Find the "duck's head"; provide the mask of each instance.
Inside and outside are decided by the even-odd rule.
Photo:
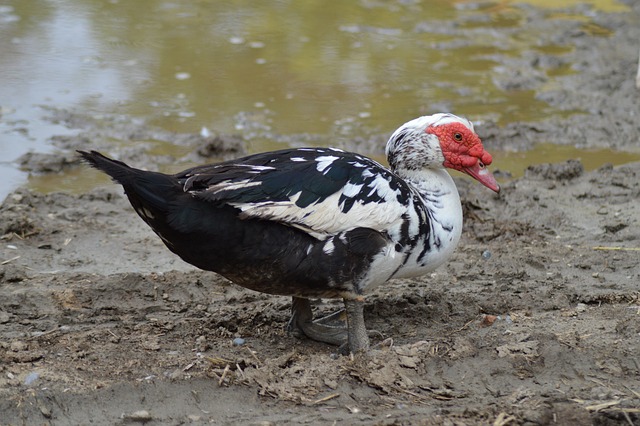
[[[470,121],[448,113],[441,113],[428,116],[419,117],[406,123],[396,130],[390,138],[386,147],[387,160],[392,169],[400,174],[414,172],[425,169],[448,168],[460,171],[467,174],[495,192],[499,192],[500,188],[491,172],[485,167],[492,163],[492,157],[484,148]]]

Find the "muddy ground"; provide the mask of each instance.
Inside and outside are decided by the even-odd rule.
[[[466,213],[465,231],[458,251],[449,264],[420,279],[394,281],[369,295],[365,314],[368,327],[394,343],[356,358],[336,355],[336,348],[286,334],[290,300],[242,289],[213,274],[198,271],[171,255],[135,214],[114,184],[79,195],[35,193],[22,188],[9,195],[0,210],[0,424],[432,424],[437,425],[506,424],[640,424],[640,163],[585,172],[578,160],[531,167],[523,178],[504,182],[500,196],[466,180],[457,180]],[[640,136],[640,96],[634,86],[640,30],[637,26],[639,6],[630,14],[596,16],[595,21],[613,33],[607,38],[560,23],[540,27],[547,37],[570,39],[577,49],[563,60],[575,62],[578,73],[559,78],[551,90],[540,81],[540,67],[558,65],[539,52],[537,58],[503,58],[507,71],[495,80],[507,89],[530,86],[548,103],[589,111],[564,118],[499,127],[488,123],[478,129],[488,148],[499,149],[512,139],[637,149]],[[106,125],[70,111],[52,111],[52,118],[80,130],[77,136],[51,139],[61,150],[56,155],[24,158],[24,167],[41,172],[81,167],[72,155],[73,148],[90,146],[106,150],[135,165],[156,168],[171,161],[181,163],[238,155],[243,148],[226,136],[207,138],[174,135],[183,144],[192,144],[194,155],[176,160],[147,153],[144,145],[113,144],[112,140],[171,138],[158,130],[115,119]],[[317,302],[318,314],[337,309],[337,301]],[[532,10],[531,26],[544,21],[544,13]]]

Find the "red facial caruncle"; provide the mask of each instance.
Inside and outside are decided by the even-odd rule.
[[[478,135],[462,123],[455,122],[433,126],[429,126],[426,130],[427,133],[433,134],[438,137],[444,158],[444,166],[466,173],[484,185],[498,193],[500,189],[492,174],[486,167],[492,163],[492,157],[484,148]]]

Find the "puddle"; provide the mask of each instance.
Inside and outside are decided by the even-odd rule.
[[[571,46],[559,45],[539,34],[525,31],[497,32],[496,28],[518,29],[526,19],[525,12],[509,2],[481,2],[432,0],[421,2],[339,2],[329,8],[322,2],[301,3],[283,0],[266,4],[245,0],[234,2],[215,1],[182,3],[156,0],[122,1],[71,0],[64,2],[19,1],[0,8],[0,64],[0,182],[0,199],[28,177],[17,169],[13,161],[27,151],[50,152],[50,136],[74,132],[47,120],[42,106],[98,114],[119,114],[171,131],[197,133],[203,127],[226,133],[241,133],[259,147],[266,132],[282,135],[315,134],[327,138],[361,138],[390,131],[409,118],[439,110],[451,110],[476,120],[493,120],[502,123],[540,120],[552,114],[563,116],[576,112],[558,110],[535,98],[535,91],[523,87],[504,91],[493,78],[502,71],[500,61],[502,56],[519,57],[529,49],[560,57],[572,51]],[[553,11],[550,18],[575,20],[602,36],[588,14]],[[613,0],[586,1],[595,11],[624,12],[626,8]],[[556,8],[577,6],[578,1],[530,1],[531,6]],[[571,64],[561,63],[544,71],[549,78],[572,74]],[[245,126],[242,117],[248,114],[258,118],[262,131]],[[42,188],[36,176],[28,182],[35,188]],[[156,147],[171,154],[173,146]]]
[[[605,164],[620,165],[632,162],[640,161],[640,152],[625,152],[606,149],[586,149],[550,144],[538,144],[528,151],[516,152],[492,151],[494,161],[492,167],[493,171],[500,171],[501,176],[508,175],[508,178],[504,177],[497,179],[503,182],[508,179],[522,177],[527,166],[545,163],[557,163],[572,159],[579,159],[583,164],[586,171],[594,170]],[[28,186],[37,191],[43,193],[62,191],[78,194],[84,193],[97,186],[109,185],[110,180],[105,174],[88,168],[74,168],[62,174],[33,175],[28,178]],[[254,146],[255,152],[279,149],[285,146],[268,141],[262,141]],[[168,173],[175,173],[197,164],[162,165],[158,170]],[[174,146],[169,149],[178,157],[185,155],[184,147],[180,148]],[[166,150],[161,149],[165,143],[161,143],[148,151],[165,154]],[[381,155],[370,155],[374,160],[386,165],[386,159]],[[451,171],[454,176],[466,178],[462,173]]]
[[[535,145],[532,150],[520,152],[508,152],[500,151],[493,153],[494,165],[503,172],[508,172],[513,178],[522,177],[527,166],[545,163],[556,163],[572,159],[579,159],[582,163],[586,171],[594,170],[605,164],[620,165],[632,162],[640,161],[640,152],[625,152],[608,149],[590,149],[578,148],[571,146],[564,146],[549,143]]]
[[[628,12],[630,8],[617,0],[507,0],[507,3],[527,3],[533,6],[541,8],[554,9],[552,10],[574,7],[580,5],[589,5],[599,11],[611,13],[621,13]]]

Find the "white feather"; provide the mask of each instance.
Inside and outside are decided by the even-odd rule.
[[[408,206],[396,202],[396,192],[390,189],[389,182],[383,178],[375,180],[383,187],[372,186],[372,192],[378,192],[384,202],[380,203],[371,202],[367,203],[356,201],[348,212],[344,213],[338,208],[341,195],[349,196],[343,190],[332,194],[321,202],[317,202],[303,208],[295,204],[301,194],[299,192],[291,196],[288,201],[251,203],[230,203],[235,207],[239,208],[243,213],[243,217],[251,217],[277,221],[310,231],[316,235],[324,235],[335,234],[359,227],[365,227],[381,231],[386,231],[401,224],[403,215],[406,211]],[[353,186],[349,193],[355,195]]]
[[[330,239],[328,240],[327,240],[323,246],[323,252],[328,255],[332,254],[335,249],[335,246],[332,240]]]
[[[351,198],[356,196],[361,190],[363,186],[363,184],[359,184],[347,183],[344,188],[342,192],[345,197],[347,197]]]
[[[334,161],[338,160],[338,157],[332,156],[320,156],[315,159],[315,160],[318,164],[317,163],[316,169],[320,172],[324,172]]]
[[[218,193],[222,191],[231,191],[249,187],[261,185],[261,182],[257,181],[252,181],[247,179],[240,181],[234,181],[226,180],[210,186],[205,190],[214,194]]]

